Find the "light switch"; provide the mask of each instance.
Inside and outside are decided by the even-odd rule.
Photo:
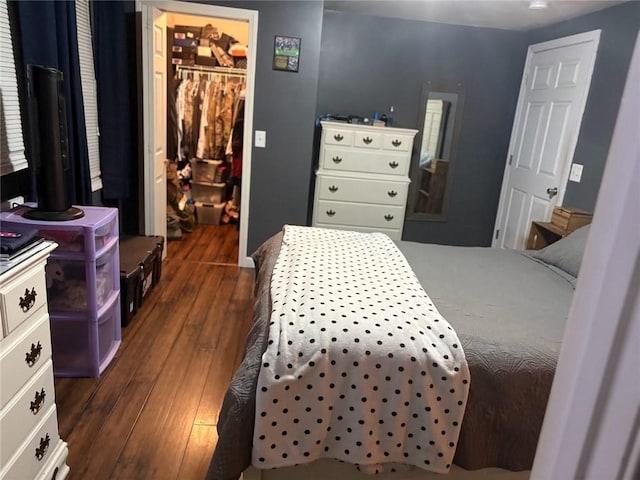
[[[255,133],[255,147],[261,148],[265,148],[266,146],[266,131],[262,131],[256,130]]]
[[[583,165],[579,164],[573,163],[571,168],[569,180],[575,182],[579,183],[581,180],[581,178],[583,170]]]

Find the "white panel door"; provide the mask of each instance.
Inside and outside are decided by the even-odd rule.
[[[153,73],[152,78],[153,86],[152,93],[153,103],[152,107],[153,111],[153,167],[153,214],[154,222],[152,232],[147,234],[160,235],[166,238],[167,229],[166,224],[167,209],[166,204],[166,167],[165,163],[167,158],[166,151],[166,99],[167,77],[166,68],[167,56],[166,47],[167,43],[166,36],[166,14],[154,8],[153,13],[153,43],[152,47],[153,55]]]
[[[504,177],[494,236],[494,246],[513,249],[524,249],[532,220],[546,221],[551,217],[552,209],[563,198],[570,164],[575,147],[589,87],[599,38],[599,30],[530,46],[511,139],[509,158]]]

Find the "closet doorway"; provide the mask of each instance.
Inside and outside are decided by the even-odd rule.
[[[195,209],[204,229],[218,221],[232,224],[225,227],[238,228],[238,266],[251,268],[253,264],[247,253],[251,151],[258,15],[256,11],[174,1],[137,1],[136,8],[141,14],[141,49],[143,89],[144,195],[144,220],[145,234],[167,236],[167,224],[180,219],[171,219],[172,187],[176,177],[186,196],[179,199],[183,222],[189,228],[188,210]],[[212,114],[208,118],[213,125],[208,138],[205,130],[188,122],[189,131],[181,120],[181,133],[175,137],[170,127],[178,93],[183,94],[188,81],[191,93],[198,96],[200,102],[196,107],[202,109],[205,97],[213,102],[226,99],[223,115]],[[203,27],[210,44],[211,60],[192,58],[198,55]],[[229,51],[229,45],[244,46],[248,55],[237,64],[230,64],[236,59]],[[242,132],[232,135],[232,124],[240,120]],[[190,109],[187,118],[196,118]],[[181,83],[183,92],[177,88]],[[243,108],[238,108],[242,99]]]

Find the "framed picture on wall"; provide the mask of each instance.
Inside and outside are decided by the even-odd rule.
[[[274,48],[273,69],[275,70],[293,72],[298,72],[301,38],[277,35],[274,41]]]

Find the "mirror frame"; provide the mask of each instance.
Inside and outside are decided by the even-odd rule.
[[[417,124],[420,126],[414,142],[414,150],[411,158],[409,191],[405,217],[405,221],[448,222],[448,213],[457,157],[457,153],[462,121],[462,113],[464,108],[465,92],[464,84],[460,82],[455,83],[428,81],[423,85],[420,100],[420,111]],[[414,212],[413,208],[417,200],[420,182],[418,173],[420,150],[422,144],[427,103],[430,92],[439,92],[457,94],[458,98],[455,112],[452,137],[442,210],[439,214]]]

